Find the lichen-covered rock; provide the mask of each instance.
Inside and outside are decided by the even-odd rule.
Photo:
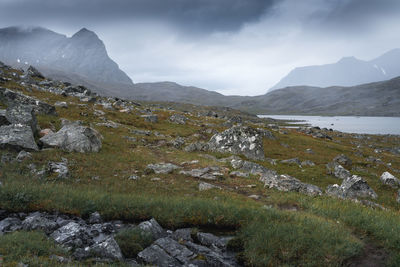
[[[4,101],[9,106],[17,104],[22,105],[32,106],[35,112],[36,113],[50,115],[57,115],[55,107],[39,100],[37,99],[8,89],[0,87],[0,100]]]
[[[16,231],[22,229],[21,220],[17,218],[14,218],[10,217],[12,218],[7,218],[1,221],[0,222],[0,236],[5,233],[10,232]]]
[[[102,137],[97,131],[89,127],[84,126],[77,123],[70,123],[63,126],[58,132],[51,134],[46,135],[40,139],[40,140],[45,147],[57,147],[63,150],[70,152],[78,152],[82,153],[91,152],[97,152],[101,149],[102,145],[101,141]]]
[[[291,176],[287,175],[263,175],[261,178],[265,185],[270,188],[274,188],[280,191],[289,192],[297,192],[309,195],[311,196],[322,195],[322,190],[318,187],[314,185],[304,183],[297,179]]]
[[[34,135],[37,131],[37,121],[32,106],[27,106],[16,104],[7,108],[6,113],[6,117],[8,121],[12,124],[18,124],[30,126]]]
[[[325,192],[329,195],[344,199],[348,198],[351,199],[364,198],[369,197],[374,199],[377,198],[377,195],[373,189],[369,187],[366,181],[357,175],[353,175],[345,178],[340,186],[336,184],[328,186]]]
[[[122,260],[123,256],[119,246],[115,240],[111,235],[110,237],[109,237],[105,240],[92,246],[90,249],[91,253],[101,258],[105,258],[115,260]]]
[[[216,167],[209,167],[198,169],[193,169],[189,171],[180,171],[179,174],[190,176],[201,179],[210,180],[216,180],[221,177],[223,177],[223,173],[220,172],[220,168],[215,166]]]
[[[63,158],[63,161],[59,162],[48,162],[46,171],[50,174],[55,173],[57,174],[57,178],[64,179],[69,177],[69,172],[68,163],[67,159]]]
[[[297,158],[291,158],[293,159],[281,160],[281,163],[288,164],[293,164],[301,166],[299,165],[301,165],[301,161]]]
[[[184,148],[184,151],[189,152],[200,151],[204,152],[208,150],[209,148],[208,144],[203,142],[196,142],[191,144],[190,144]]]
[[[258,131],[250,127],[240,126],[235,126],[221,133],[216,134],[212,137],[208,143],[210,150],[224,153],[228,153],[244,155],[248,158],[256,160],[261,160],[265,159],[263,146],[262,137]]]
[[[147,165],[147,169],[157,174],[166,174],[171,173],[175,170],[180,168],[180,167],[171,163],[159,163],[157,164],[151,164]]]
[[[174,123],[179,124],[186,124],[186,121],[189,119],[185,116],[180,114],[172,114],[174,115],[170,116],[169,120]]]
[[[37,151],[38,147],[34,139],[32,130],[29,126],[18,124],[14,124],[12,125],[6,125],[0,126],[0,148],[8,148],[19,151],[24,150]]]
[[[32,159],[32,154],[23,150],[21,151],[20,151],[16,158],[17,161],[20,162],[24,161],[25,160]]]
[[[203,191],[212,189],[216,188],[214,189],[222,189],[219,187],[208,183],[202,182],[200,182],[198,187],[199,189],[199,191]]]
[[[165,236],[166,234],[165,230],[162,228],[154,218],[150,219],[152,220],[141,222],[138,226],[138,228],[145,232],[150,232],[154,239],[157,239]]]
[[[337,156],[332,160],[335,162],[343,166],[350,168],[352,165],[352,160],[345,155],[343,154],[341,154]]]
[[[351,176],[350,172],[343,167],[343,166],[336,162],[331,162],[326,165],[328,174],[332,175],[340,179],[346,179],[346,178]]]
[[[25,219],[22,223],[22,226],[24,230],[42,230],[48,234],[49,234],[53,231],[58,227],[58,225],[55,221],[48,218],[41,213],[40,212],[36,212],[31,214],[27,217]]]
[[[400,180],[398,179],[390,173],[389,172],[385,172],[381,175],[380,180],[383,184],[388,185],[393,188],[399,188],[400,186]]]

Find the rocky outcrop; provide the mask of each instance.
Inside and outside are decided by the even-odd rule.
[[[258,131],[250,127],[240,126],[235,126],[221,133],[216,134],[212,137],[208,143],[210,150],[225,153],[230,153],[239,155],[243,155],[250,159],[259,160],[265,159],[263,146],[262,137]]]
[[[37,124],[37,120],[33,110],[32,106],[29,106],[16,104],[7,108],[6,113],[6,119],[12,124],[18,124],[30,126],[34,134],[37,133],[38,126]]]
[[[69,152],[78,152],[82,153],[91,152],[99,152],[101,148],[102,144],[101,140],[102,136],[95,130],[89,127],[83,126],[76,122],[74,123],[69,123],[63,126],[58,132],[51,134],[45,135],[44,137],[40,138],[40,142],[46,147],[56,147]]]
[[[368,197],[374,199],[378,197],[374,190],[370,188],[366,181],[360,177],[356,175],[352,175],[344,179],[340,186],[336,184],[328,186],[325,192],[329,195],[344,199],[348,198],[351,199],[364,198]]]
[[[380,180],[383,184],[384,184],[389,186],[393,188],[399,188],[400,186],[400,180],[394,176],[390,173],[389,172],[385,172],[381,175]]]
[[[0,100],[7,104],[8,106],[17,105],[32,106],[35,112],[36,113],[50,115],[57,115],[55,107],[39,100],[35,98],[4,88],[0,87]]]
[[[12,125],[0,126],[0,148],[6,148],[15,150],[19,151],[24,150],[37,151],[38,147],[35,142],[32,130],[29,126],[18,124],[14,124]]]
[[[274,188],[280,191],[289,192],[297,192],[309,195],[311,196],[322,195],[322,190],[318,187],[314,185],[304,183],[297,179],[291,176],[287,175],[262,175],[261,178],[265,185],[270,188]]]
[[[327,169],[327,173],[336,177],[340,179],[346,179],[346,178],[351,176],[350,172],[347,170],[341,165],[334,161],[332,162],[331,162],[326,165]]]
[[[175,170],[180,168],[179,166],[169,163],[159,163],[157,164],[151,164],[147,165],[147,169],[149,172],[153,172],[157,174],[166,174],[171,173]]]

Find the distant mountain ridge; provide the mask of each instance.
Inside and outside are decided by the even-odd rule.
[[[49,77],[56,76],[80,76],[83,80],[94,81],[99,83],[120,84],[132,85],[132,81],[118,66],[108,55],[104,44],[95,33],[83,28],[70,37],[39,27],[24,28],[18,27],[9,27],[0,29],[0,60],[12,66],[21,67],[32,65],[36,67]]]
[[[295,86],[272,91],[264,95],[250,97],[246,96],[226,96],[216,92],[190,86],[183,86],[173,82],[138,83],[134,84],[131,80],[108,55],[105,46],[95,33],[84,28],[69,38],[64,35],[42,28],[23,29],[16,27],[0,29],[0,60],[12,66],[23,67],[31,65],[35,66],[48,77],[77,84],[82,84],[102,95],[142,101],[167,102],[176,102],[200,105],[229,107],[256,114],[350,115],[391,116],[400,116],[400,77],[384,81],[351,86],[333,86],[324,88],[313,86]],[[385,76],[393,76],[400,71],[400,49],[395,49],[372,61],[361,61],[354,58],[345,58],[336,63],[317,68],[320,72],[321,77],[325,76],[326,68],[341,71],[339,66],[352,66],[352,72],[354,77],[381,79],[376,70]],[[306,72],[313,67],[304,67]],[[367,71],[372,72],[364,77]]]
[[[291,71],[288,75],[284,77],[274,86],[270,90],[270,91],[291,86],[314,86],[318,87],[341,86],[353,86],[361,84],[386,80],[391,79],[400,75],[400,49],[394,49],[372,60],[368,61],[360,60],[354,57],[345,57],[335,63],[331,64],[311,66],[299,67]]]

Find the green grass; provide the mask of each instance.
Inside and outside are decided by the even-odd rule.
[[[123,255],[127,258],[136,258],[137,254],[147,247],[151,245],[154,240],[151,233],[145,232],[138,228],[130,228],[120,231],[115,237],[115,239],[121,249]]]

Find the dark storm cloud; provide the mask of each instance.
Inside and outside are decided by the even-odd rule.
[[[100,24],[118,21],[125,21],[146,20],[159,21],[172,24],[176,27],[190,31],[210,32],[217,31],[233,31],[238,29],[245,23],[255,21],[272,7],[274,0],[84,0],[4,0],[0,2],[0,13],[3,21],[11,20],[20,22],[19,24],[33,23],[38,21],[45,22],[59,22],[77,24],[96,23]]]

